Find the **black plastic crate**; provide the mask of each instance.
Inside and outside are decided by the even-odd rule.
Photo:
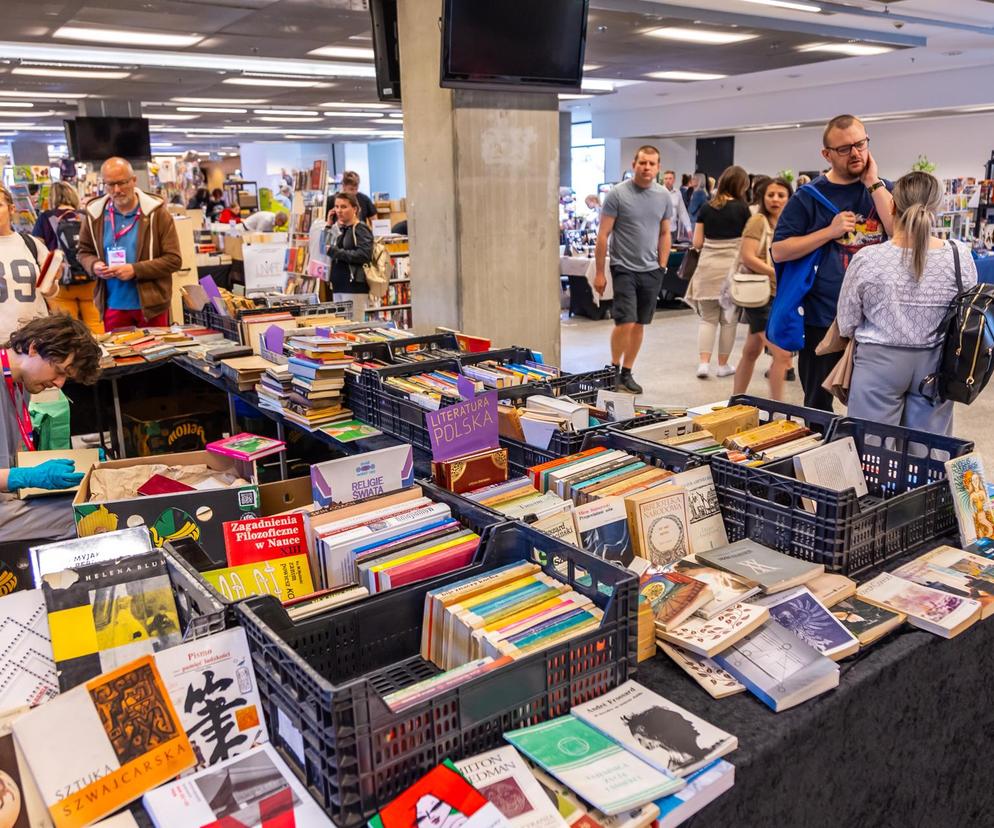
[[[378,427],[379,423],[378,412],[372,400],[373,394],[372,390],[363,385],[359,376],[347,370],[345,373],[343,393],[345,406],[353,412],[355,418],[370,425]]]
[[[367,343],[353,343],[348,351],[354,360],[359,361],[379,360],[392,365],[408,365],[412,364],[407,357],[413,353],[430,356],[437,351],[455,352],[460,350],[455,334],[433,334],[383,342]],[[439,358],[451,358],[450,354],[439,355]]]
[[[516,522],[498,524],[487,531],[476,563],[468,570],[397,590],[293,624],[281,606],[272,598],[250,599],[237,607],[248,636],[272,742],[338,826],[358,826],[445,758],[459,759],[503,745],[503,732],[568,713],[571,707],[596,697],[626,681],[636,670],[637,580],[634,574]],[[382,696],[439,672],[419,655],[425,594],[431,589],[520,560],[533,560],[549,573],[591,598],[605,613],[600,629],[518,660],[403,712],[391,713]]]
[[[756,468],[732,462],[721,456],[712,457],[711,467],[730,542],[747,537],[798,558],[824,564],[827,570],[849,574],[877,565],[925,542],[937,539],[955,530],[956,520],[944,466],[945,461],[972,451],[973,442],[855,419],[839,418],[831,426],[826,439],[836,440],[852,436],[860,455],[870,494],[858,500],[853,489],[837,492],[796,480],[791,457]],[[804,509],[805,498],[814,504],[815,512]]]
[[[235,318],[218,314],[211,306],[205,305],[201,311],[195,311],[184,307],[184,323],[212,329],[221,332],[225,338],[241,345],[240,326],[239,321]]]
[[[233,625],[235,621],[230,602],[219,593],[182,556],[175,552],[167,541],[165,546],[162,550],[173,589],[178,613],[185,640],[221,631]]]

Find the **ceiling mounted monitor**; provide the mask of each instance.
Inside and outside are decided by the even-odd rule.
[[[582,80],[589,0],[445,0],[442,21],[441,86],[453,88],[484,88],[500,90],[555,92],[579,91]]]

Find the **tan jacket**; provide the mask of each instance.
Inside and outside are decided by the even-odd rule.
[[[182,267],[180,247],[173,219],[162,199],[136,189],[141,213],[139,220],[138,261],[134,263],[135,279],[143,314],[149,318],[169,310],[172,293],[172,274]],[[80,263],[95,280],[94,302],[102,316],[106,310],[107,292],[106,281],[96,276],[93,269],[97,261],[103,261],[105,255],[103,242],[104,214],[110,199],[105,196],[86,205],[79,239],[77,256]]]

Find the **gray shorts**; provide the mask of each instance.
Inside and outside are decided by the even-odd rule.
[[[634,272],[615,266],[611,267],[613,290],[612,318],[616,324],[638,323],[645,326],[652,322],[666,269],[660,268],[646,272]]]

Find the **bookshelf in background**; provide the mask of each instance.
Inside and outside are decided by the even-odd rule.
[[[254,211],[259,209],[259,194],[257,181],[226,181],[223,186],[224,199],[226,204],[230,205],[237,202],[243,210]]]
[[[936,215],[935,233],[942,238],[970,242],[973,236],[973,222],[978,196],[978,188],[977,179],[970,177],[943,179],[944,191],[940,208]]]
[[[391,257],[390,280],[386,295],[376,304],[365,308],[365,320],[393,321],[399,328],[408,329],[412,328],[412,287],[408,241],[406,237],[392,237],[383,241]]]
[[[294,172],[294,190],[290,217],[289,238],[285,267],[288,278],[288,290],[292,288],[293,292],[312,292],[316,290],[317,278],[308,270],[311,228],[324,220],[325,196],[328,175],[327,162],[318,160],[313,163],[311,170]]]

